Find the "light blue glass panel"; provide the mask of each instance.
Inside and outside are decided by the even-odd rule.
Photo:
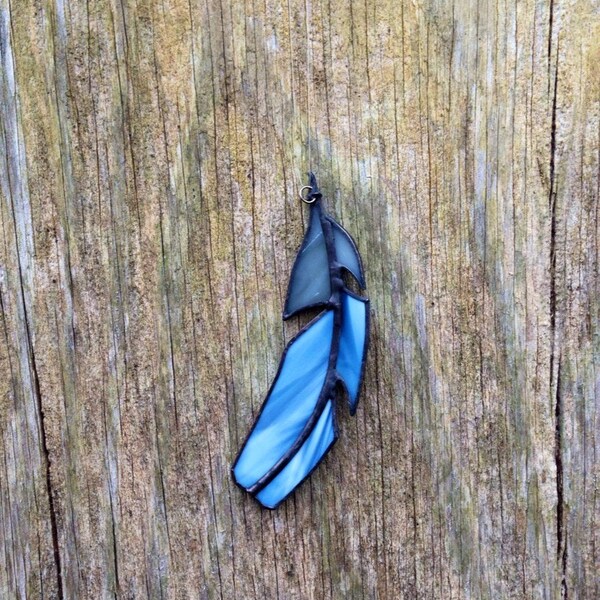
[[[362,288],[366,287],[358,253],[353,241],[347,232],[336,222],[332,219],[329,219],[333,227],[334,241],[337,261],[350,271],[357,280]]]
[[[276,477],[255,496],[266,507],[273,508],[283,500],[313,469],[332,445],[335,436],[333,422],[332,402],[328,401],[317,423],[309,436],[296,455]]]
[[[302,246],[298,254],[292,271],[284,314],[288,316],[305,307],[327,301],[331,293],[328,256],[320,218],[320,210],[317,206],[310,210],[310,223]]]
[[[238,483],[246,488],[250,487],[266,473],[294,443],[314,410],[326,376],[331,346],[333,330],[333,312],[330,310],[323,313],[288,346],[279,374],[254,428],[251,433],[234,468],[234,474]]]
[[[362,365],[364,356],[368,306],[367,302],[345,293],[342,293],[342,326],[339,350],[336,369],[344,381],[349,395],[350,405],[350,413],[355,412],[362,372]]]

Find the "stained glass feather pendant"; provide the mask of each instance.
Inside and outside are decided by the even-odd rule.
[[[336,441],[337,433],[334,402],[345,389],[351,415],[355,413],[365,363],[369,325],[369,300],[353,293],[345,286],[343,272],[349,272],[364,290],[365,284],[362,263],[356,246],[349,234],[327,214],[321,205],[322,195],[318,188],[315,176],[310,172],[310,185],[301,189],[308,191],[302,200],[310,204],[309,225],[292,269],[283,316],[287,319],[309,308],[323,308],[322,312],[302,329],[288,344],[283,354],[277,374],[258,415],[232,467],[233,476],[237,484],[252,495],[266,508],[274,509],[293,492],[316,468]]]

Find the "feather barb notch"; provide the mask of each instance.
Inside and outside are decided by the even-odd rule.
[[[283,315],[287,319],[308,309],[323,308],[322,312],[304,327],[288,344],[282,356],[278,371],[254,424],[237,456],[232,468],[235,482],[254,497],[264,507],[273,509],[286,499],[319,465],[338,437],[335,414],[335,402],[343,388],[346,392],[351,415],[355,413],[364,369],[369,333],[369,300],[350,291],[344,281],[344,272],[351,274],[363,290],[365,283],[362,263],[356,245],[351,237],[321,206],[322,197],[314,173],[309,173],[310,184],[301,189],[302,199],[310,206],[309,224],[292,270]]]

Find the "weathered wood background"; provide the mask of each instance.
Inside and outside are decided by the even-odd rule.
[[[600,5],[592,0],[459,1],[245,0],[0,0],[0,340],[0,597],[5,598],[437,599],[600,598],[600,284],[599,269]],[[303,233],[307,210],[296,198],[309,167],[316,171],[333,214],[355,235],[366,265],[373,328],[364,392],[356,419],[340,411],[341,439],[319,470],[278,512],[264,511],[233,485],[228,469],[276,370],[281,350],[301,322],[282,325],[281,312],[290,267]]]

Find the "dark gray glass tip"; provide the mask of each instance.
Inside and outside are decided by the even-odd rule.
[[[291,275],[284,312],[285,319],[302,309],[327,302],[331,294],[329,264],[326,245],[320,218],[320,207],[313,205],[310,211],[310,223],[301,247],[296,258]]]
[[[328,219],[332,225],[335,249],[337,261],[355,277],[361,288],[365,288],[366,286],[360,257],[355,243],[346,230],[331,218],[329,216]]]

